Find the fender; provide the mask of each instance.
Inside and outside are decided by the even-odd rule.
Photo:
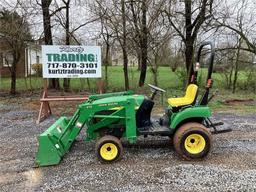
[[[211,112],[209,107],[205,106],[194,106],[196,107],[187,108],[182,111],[177,113],[172,116],[171,121],[170,128],[172,129],[176,129],[177,125],[178,125],[183,121],[187,119],[194,118],[206,118],[211,116]]]

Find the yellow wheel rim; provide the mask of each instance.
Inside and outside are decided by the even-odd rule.
[[[204,138],[204,137],[199,134],[192,134],[188,136],[185,141],[184,146],[185,144],[185,148],[189,153],[193,154],[197,154],[201,152],[205,149],[206,143],[205,139]]]
[[[109,161],[113,160],[117,157],[118,153],[118,149],[116,145],[112,143],[106,143],[102,145],[100,149],[100,156],[105,160]]]

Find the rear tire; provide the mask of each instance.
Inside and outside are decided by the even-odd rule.
[[[182,157],[187,160],[200,159],[204,158],[209,152],[211,148],[212,144],[212,137],[210,131],[203,125],[199,123],[193,122],[188,123],[184,124],[180,127],[179,127],[174,136],[173,143],[174,143],[174,147],[177,153]]]
[[[109,163],[114,162],[118,160],[122,157],[123,151],[123,147],[120,140],[116,137],[109,135],[107,135],[100,138],[96,144],[95,149],[96,155],[101,162],[105,163]]]

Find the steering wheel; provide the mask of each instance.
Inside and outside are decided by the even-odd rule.
[[[163,93],[166,92],[166,91],[160,88],[150,84],[147,85],[151,88],[152,93],[151,98],[151,100],[154,100],[154,98],[156,95],[158,91]]]
[[[150,84],[147,85],[152,89],[156,91],[165,92],[167,92],[165,90]]]

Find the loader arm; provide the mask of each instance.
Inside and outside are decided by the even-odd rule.
[[[87,128],[86,133],[86,142],[98,138],[97,130],[103,127],[111,124],[118,119],[122,119],[123,122],[126,128],[125,135],[129,142],[135,142],[137,136],[136,127],[135,111],[134,109],[136,105],[140,105],[133,96],[124,96],[104,99],[93,102],[88,101],[82,104],[80,104],[77,110],[71,119],[65,118],[67,117],[62,117],[59,119],[49,128],[38,137],[39,145],[38,151],[36,157],[36,162],[37,166],[42,166],[55,165],[59,163],[62,158],[69,150],[72,144],[79,133],[84,126]],[[95,113],[102,111],[111,109],[112,108],[119,107],[121,106],[123,107],[107,116],[105,115],[98,115]],[[97,123],[93,124],[91,120],[96,117],[102,119]],[[137,96],[141,101],[143,96]]]

